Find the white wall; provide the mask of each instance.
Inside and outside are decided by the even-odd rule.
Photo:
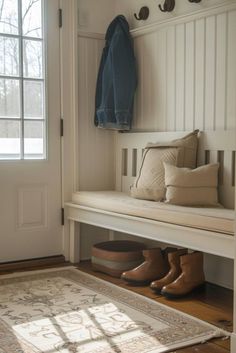
[[[168,14],[164,14],[159,11],[157,0],[146,0],[145,5],[150,7],[151,13],[148,21],[136,21],[133,16],[144,4],[141,0],[123,0],[111,1],[79,0],[79,101],[79,167],[80,189],[105,189],[113,187],[114,183],[113,172],[114,163],[113,146],[113,134],[109,131],[101,131],[93,126],[94,100],[96,77],[101,53],[104,43],[102,35],[110,22],[115,15],[120,13],[125,14],[131,26],[137,60],[139,84],[136,96],[133,128],[137,130],[176,131],[198,128],[203,130],[230,129],[236,127],[236,102],[235,98],[236,86],[236,42],[234,37],[236,32],[236,1],[203,0],[200,4],[191,4],[187,1],[177,0],[175,12]],[[228,287],[232,287],[233,269],[232,262],[206,255],[207,279]],[[84,229],[84,252],[86,258],[92,241],[88,230]],[[95,243],[103,233],[98,236],[94,235],[93,239]],[[99,9],[100,4],[104,12]]]
[[[108,23],[112,20],[115,15],[115,7],[116,1],[106,0],[78,0],[78,25],[80,30],[88,32],[105,33]]]

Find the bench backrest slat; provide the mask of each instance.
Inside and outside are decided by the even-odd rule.
[[[198,160],[198,166],[205,164],[218,162],[220,163],[219,178],[219,199],[223,206],[227,208],[234,208],[235,200],[235,191],[236,145],[236,133],[234,129],[230,131],[213,131],[201,132],[199,137]],[[165,142],[185,136],[188,132],[138,132],[134,133],[118,133],[116,139],[116,190],[121,191],[128,192],[140,168],[144,149],[148,142]]]

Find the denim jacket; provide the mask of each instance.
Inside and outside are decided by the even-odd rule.
[[[95,112],[95,117],[94,122],[96,126],[107,129],[124,130],[128,130],[131,128],[133,108],[134,95],[137,83],[136,72],[136,65],[132,42],[132,41],[129,31],[129,26],[124,16],[119,15],[110,24],[106,33],[106,44],[104,48],[98,74],[96,91]]]

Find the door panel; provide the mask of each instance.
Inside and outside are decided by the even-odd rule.
[[[25,99],[24,107],[31,117],[28,122],[26,112],[23,129],[24,133],[23,146],[25,160],[0,160],[0,262],[14,261],[25,259],[57,255],[62,254],[62,228],[60,223],[61,201],[61,174],[60,151],[60,47],[58,16],[59,0],[45,1],[46,67],[46,121],[40,121],[40,109],[36,110],[30,104],[30,94],[34,88],[40,103],[42,99],[41,82],[33,79],[38,75],[42,75],[40,71],[27,66],[27,75],[30,75],[31,80],[24,81]],[[31,158],[41,158],[39,151],[39,142],[42,143],[42,139],[36,139],[33,132],[37,130],[37,136],[44,136],[44,123],[47,127],[46,147],[41,145],[42,155],[46,152],[47,158],[35,160]],[[32,29],[31,35],[37,37],[37,33]],[[23,133],[20,127],[19,136]],[[13,121],[17,125],[20,121]],[[37,122],[32,120],[37,117]],[[38,49],[34,48],[34,54]],[[16,155],[20,153],[20,151],[16,151]],[[15,131],[14,136],[18,136]]]

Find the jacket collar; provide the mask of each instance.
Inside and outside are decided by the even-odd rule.
[[[129,25],[124,15],[119,15],[118,16],[114,18],[112,22],[110,24],[107,30],[105,39],[107,40],[105,41],[109,41],[111,40],[113,35],[116,30],[117,26],[118,26],[123,29],[122,30],[128,34],[129,32]]]

